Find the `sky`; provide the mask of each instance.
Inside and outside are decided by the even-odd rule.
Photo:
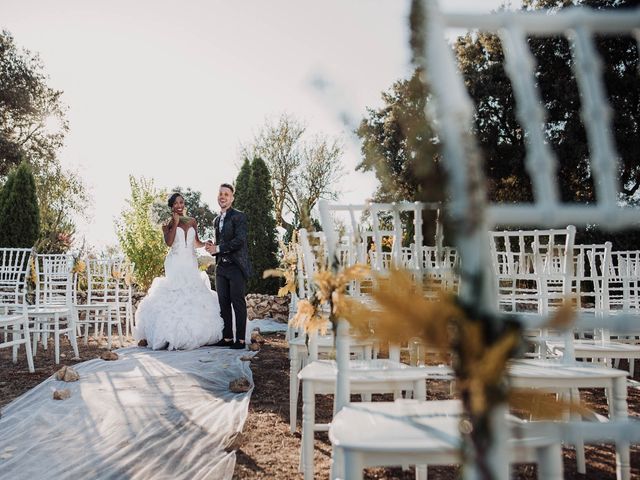
[[[306,125],[309,136],[322,134],[341,139],[344,146],[343,164],[346,174],[337,186],[342,202],[359,203],[370,197],[377,186],[374,175],[355,171],[360,159],[360,145],[352,131],[368,109],[382,106],[381,93],[396,81],[410,74],[407,19],[409,0],[325,0],[318,2],[295,0],[90,0],[0,0],[0,28],[10,31],[18,45],[40,55],[52,87],[63,91],[70,127],[60,158],[64,166],[77,171],[89,188],[93,203],[85,219],[79,218],[77,240],[83,236],[98,249],[117,243],[113,221],[120,214],[129,195],[129,175],[153,179],[156,187],[169,189],[178,185],[201,191],[203,199],[215,210],[218,184],[235,180],[240,162],[240,145],[249,143],[266,122],[288,112]],[[485,12],[498,8],[501,0],[442,0],[443,10]]]

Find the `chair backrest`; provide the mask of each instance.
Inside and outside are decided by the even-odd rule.
[[[640,319],[637,318],[640,314],[640,251],[611,251],[609,260],[606,265],[608,269],[607,293],[606,300],[607,304],[605,307],[610,315],[626,314],[633,316],[637,319],[635,324],[629,325],[629,328],[610,332],[613,334],[627,334],[640,335]]]
[[[593,38],[595,34],[634,34],[640,21],[640,9],[620,11],[596,11],[585,8],[564,9],[551,15],[547,12],[503,12],[479,15],[442,13],[436,0],[422,0],[422,7],[426,15],[423,31],[425,53],[422,62],[433,95],[438,134],[443,146],[443,166],[447,173],[450,199],[448,215],[456,230],[456,245],[461,256],[463,277],[476,278],[490,271],[490,260],[484,253],[484,233],[495,225],[523,227],[528,225],[551,228],[572,223],[579,227],[595,224],[610,230],[621,229],[640,222],[640,208],[619,203],[619,163],[611,131],[611,117],[597,53]],[[478,147],[473,136],[474,108],[445,35],[446,29],[460,29],[496,33],[502,41],[505,70],[511,81],[517,108],[516,115],[527,137],[525,165],[531,179],[534,201],[529,204],[487,204],[482,164]],[[546,139],[544,122],[546,114],[535,80],[535,60],[528,47],[527,37],[531,35],[568,37],[572,46],[573,66],[581,96],[581,104],[597,201],[587,204],[561,203],[557,179],[558,162]],[[486,281],[480,293],[470,284],[460,292],[463,297],[488,309],[494,306],[494,282]]]
[[[62,305],[69,306],[73,301],[73,272],[74,260],[72,255],[62,254],[37,254],[34,259],[36,274],[36,293],[35,300],[37,306],[50,305]]]
[[[128,267],[123,257],[109,257],[107,258],[90,258],[86,260],[87,290],[87,304],[96,303],[113,302],[119,305],[121,302],[121,293],[123,281]]]
[[[621,229],[640,223],[640,208],[620,202],[619,162],[611,130],[611,117],[593,34],[636,34],[640,20],[640,9],[597,11],[585,8],[567,8],[551,14],[547,11],[531,12],[502,12],[483,15],[441,13],[437,0],[421,0],[420,7],[425,16],[421,26],[421,43],[426,47],[420,60],[433,97],[428,113],[435,116],[437,134],[442,146],[442,165],[446,173],[449,201],[447,211],[461,262],[461,300],[482,313],[496,313],[495,284],[491,278],[491,263],[486,232],[499,224],[507,228],[554,228],[569,224],[579,227],[594,225],[610,230]],[[521,126],[526,150],[525,165],[533,189],[533,203],[488,204],[480,150],[472,133],[474,125],[474,106],[457,65],[453,49],[447,42],[445,33],[449,28],[496,33],[502,42],[505,70],[513,89],[517,119]],[[572,49],[572,63],[581,97],[581,106],[590,156],[589,171],[593,174],[596,201],[586,204],[562,204],[557,180],[558,163],[547,139],[546,113],[536,81],[535,60],[528,46],[529,35],[568,37]],[[496,478],[508,478],[508,465],[504,460],[505,444],[496,441],[487,449],[486,458]],[[541,315],[530,317],[529,327],[543,325],[547,319]],[[608,319],[594,317],[594,327],[611,322],[611,315]],[[637,320],[620,318],[620,325],[631,324]],[[496,438],[506,438],[504,423]],[[501,316],[490,315],[494,323],[501,322]],[[554,264],[548,263],[549,273]]]
[[[505,312],[511,312],[547,314],[549,309],[562,303],[570,294],[570,277],[572,273],[572,258],[576,227],[570,225],[564,229],[496,231],[489,232],[489,249],[498,309]]]
[[[16,306],[26,306],[26,284],[30,269],[31,263],[32,249],[28,248],[0,248],[0,309],[6,311],[11,309]]]

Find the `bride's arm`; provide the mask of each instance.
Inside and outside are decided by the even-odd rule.
[[[174,241],[179,222],[179,217],[175,212],[172,216],[172,222],[167,225],[163,225],[162,229],[163,231],[165,243],[170,247],[171,247]]]

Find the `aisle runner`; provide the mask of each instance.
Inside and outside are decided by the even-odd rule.
[[[234,394],[228,391],[229,381],[244,375],[253,383],[248,362],[241,362],[240,357],[251,352],[209,347],[187,352],[154,351],[135,347],[118,350],[120,358],[116,361],[93,360],[76,365],[80,378],[79,382],[67,383],[50,378],[4,408],[0,420],[0,478],[23,479],[113,478],[140,479],[231,479],[235,464],[235,454],[223,451],[235,431],[241,431],[247,416],[250,393]],[[71,398],[61,401],[52,400],[53,390],[63,388],[71,389]]]

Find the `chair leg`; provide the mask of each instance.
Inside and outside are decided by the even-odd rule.
[[[55,312],[54,317],[54,341],[55,363],[57,364],[61,363],[60,362],[60,318],[59,314]]]
[[[48,349],[49,327],[49,326],[48,322],[43,322],[41,325],[40,331],[39,335],[40,335],[41,342],[45,351]]]
[[[29,332],[28,325],[25,324],[22,331],[25,342],[25,348],[27,359],[28,366],[30,374],[35,372],[32,350],[31,349],[31,341]]]
[[[107,335],[108,349],[111,350],[112,341],[111,336],[111,325],[112,319],[111,310],[109,310],[107,314],[107,321],[105,322],[107,327]],[[103,333],[104,325],[103,323],[101,326],[101,334]]]
[[[560,480],[564,479],[563,474],[562,449],[560,443],[538,448],[536,450],[538,476],[539,479]]]
[[[38,331],[40,327],[37,322],[37,321],[38,320],[34,321],[34,331],[32,335],[32,340],[33,344],[32,349],[32,355],[35,357],[37,354],[37,348],[38,340],[40,336],[40,332]]]
[[[119,347],[122,348],[124,344],[123,338],[122,325],[120,321],[119,316],[118,318],[117,329],[119,337],[119,341],[120,341]]]
[[[585,454],[584,443],[581,439],[577,439],[575,446],[577,467],[577,471],[582,474],[586,474],[586,461]],[[570,398],[571,402],[576,403],[580,402],[580,398],[579,389],[575,388],[571,389]],[[580,420],[579,414],[577,420]]]
[[[344,466],[343,453],[341,448],[334,446],[332,454],[330,470],[330,478],[333,480],[344,479]]]
[[[86,311],[86,314],[84,326],[84,340],[83,342],[85,346],[88,344],[88,338],[90,325],[89,318],[89,311]]]
[[[73,325],[68,327],[67,334],[73,350],[75,357],[79,357],[79,351],[77,342],[77,338],[75,334],[76,329],[75,324]]]
[[[428,476],[428,466],[426,465],[416,465],[416,480],[427,480]]]
[[[343,460],[345,479],[354,480],[361,480],[363,476],[364,463],[362,458],[362,454],[358,452],[346,451],[343,452],[344,460]]]
[[[19,346],[17,345],[13,345],[12,350],[12,361],[14,364],[17,363],[18,355],[18,350]],[[12,341],[16,340],[16,325],[14,325],[12,329],[12,334],[11,339]],[[9,336],[8,329],[5,335],[5,340],[9,339],[8,334]],[[30,339],[27,340],[30,341]]]
[[[299,361],[295,346],[290,351],[290,386],[289,384],[290,392],[289,404],[290,412],[290,429],[291,433],[295,433],[297,426],[297,407],[298,403],[299,381],[297,377],[299,369],[298,365]]]

